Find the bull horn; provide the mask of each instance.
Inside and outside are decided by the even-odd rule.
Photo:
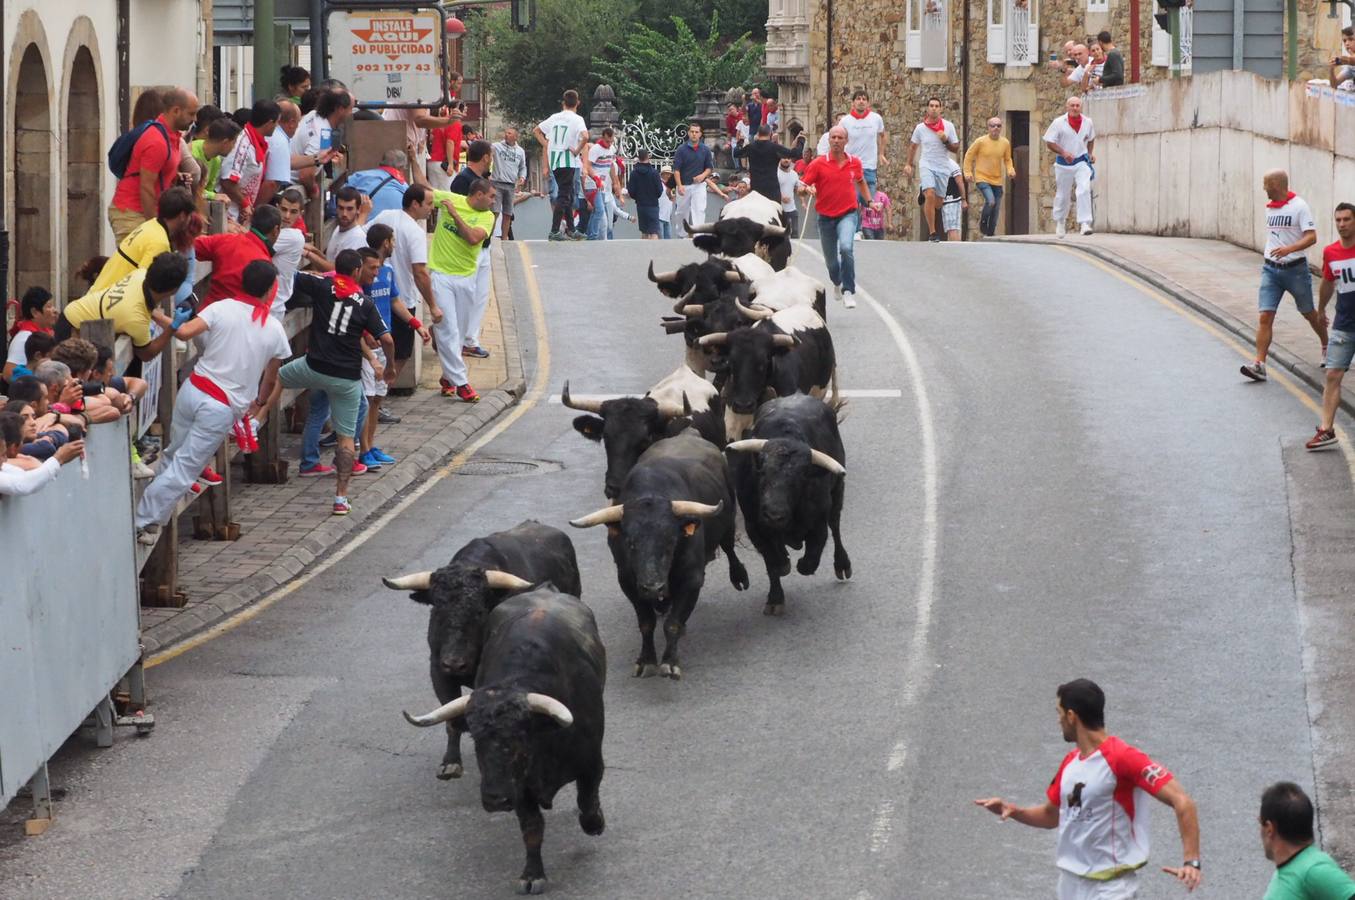
[[[743,439],[728,443],[724,449],[739,452],[760,452],[767,442],[765,439]]]
[[[714,232],[714,224],[704,224],[694,227],[684,218],[683,223],[684,228],[689,236],[700,234],[709,234]]]
[[[489,587],[493,589],[520,591],[531,587],[532,583],[512,574],[498,570],[486,570],[484,574]]]
[[[556,699],[544,694],[529,692],[526,696],[526,701],[528,708],[531,712],[547,715],[563,727],[569,727],[573,722],[574,718],[569,708]]]
[[[783,236],[787,233],[787,229],[783,226],[768,224],[764,224],[763,229],[764,237],[779,237]]]
[[[678,298],[672,311],[676,314],[682,314],[684,307],[690,303],[690,299],[696,290],[696,286],[694,283],[685,293]]]
[[[725,345],[727,338],[727,332],[715,332],[703,336],[698,339],[698,343],[703,347],[718,346]]]
[[[446,722],[465,714],[472,695],[464,695],[453,700],[422,716],[413,716],[407,711],[401,711],[405,718],[410,724],[420,727],[428,727]]]
[[[683,397],[683,404],[681,405],[671,401],[655,401],[658,408],[659,415],[665,419],[670,419],[681,416],[686,416],[690,415],[690,407],[684,392]]]
[[[792,335],[786,334],[773,335],[773,345],[777,347],[790,348],[795,347],[799,342],[798,338]]]
[[[675,500],[670,502],[674,516],[700,518],[707,518],[720,514],[723,509],[723,500],[714,505],[705,504],[694,501],[683,501]]]
[[[431,588],[432,570],[409,574],[394,578],[383,577],[382,582],[388,588],[394,590],[427,590]]]
[[[563,385],[561,396],[561,402],[564,407],[582,411],[601,415],[602,400],[581,400],[575,401],[571,398],[568,380]]]
[[[845,476],[846,472],[845,467],[836,460],[827,454],[821,451],[811,449],[810,453],[812,463],[817,466],[826,470],[838,476]]]
[[[775,314],[773,311],[764,309],[754,309],[741,303],[736,298],[735,303],[738,310],[744,317],[755,321],[770,318]]]
[[[685,316],[689,318],[702,316],[705,312],[705,306],[698,304],[688,304],[683,306],[679,311]]]
[[[732,283],[746,283],[749,279],[739,270],[736,268],[725,272],[725,280]]]
[[[586,528],[604,524],[614,524],[621,520],[624,510],[624,505],[614,505],[599,510],[577,519],[571,520],[569,524],[577,528]]]
[[[650,281],[658,284],[669,283],[677,280],[679,274],[676,270],[665,272],[660,275],[655,275],[653,262],[651,259],[648,269],[648,277]]]

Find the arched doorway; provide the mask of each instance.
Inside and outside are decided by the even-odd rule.
[[[29,44],[22,55],[16,86],[14,159],[15,177],[13,263],[16,293],[20,294],[32,284],[52,288],[51,204],[52,162],[51,158],[52,130],[49,103],[49,89],[41,54],[36,44]]]
[[[101,127],[98,76],[91,53],[87,47],[81,46],[75,55],[68,81],[69,87],[65,120],[66,130],[66,257],[60,281],[66,284],[67,297],[73,299],[82,295],[87,285],[76,283],[72,272],[99,251],[104,218],[100,200],[102,166],[101,161]]]

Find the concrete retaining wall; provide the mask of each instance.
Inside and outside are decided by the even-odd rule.
[[[1355,201],[1355,107],[1326,88],[1264,79],[1247,72],[1227,71],[1088,96],[1085,109],[1097,128],[1097,227],[1104,230],[1227,240],[1259,251],[1264,244],[1262,175],[1272,167],[1288,170],[1292,188],[1307,200],[1318,223],[1318,244],[1309,252],[1311,262],[1320,263],[1321,247],[1335,239],[1332,211],[1337,201]]]

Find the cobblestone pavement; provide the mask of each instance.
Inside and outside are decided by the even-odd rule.
[[[285,434],[283,456],[292,462],[289,481],[285,485],[246,484],[239,457],[232,475],[232,519],[240,525],[241,537],[234,542],[193,539],[191,528],[180,528],[179,587],[189,598],[184,608],[142,608],[143,644],[148,655],[210,626],[294,578],[304,567],[339,543],[410,485],[416,483],[476,432],[516,402],[521,393],[522,369],[501,251],[495,248],[494,290],[482,329],[481,344],[492,354],[487,360],[468,359],[470,379],[483,398],[475,405],[441,397],[438,392],[439,367],[430,347],[424,354],[421,388],[410,396],[388,398],[387,405],[403,421],[379,428],[376,444],[398,459],[396,464],[352,479],[348,493],[354,509],[346,518],[331,515],[334,478],[296,478],[301,434]],[[330,464],[331,451],[322,451],[322,460]]]

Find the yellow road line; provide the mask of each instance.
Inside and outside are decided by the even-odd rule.
[[[204,631],[153,654],[145,662],[146,669],[160,665],[227,633],[254,619],[281,600],[295,592],[351,554],[438,483],[459,470],[481,449],[499,436],[542,400],[546,393],[550,364],[550,348],[547,338],[545,314],[540,292],[532,267],[530,250],[521,242],[513,242],[521,257],[534,324],[538,364],[526,395],[507,415],[420,484],[383,515],[356,534],[332,555],[309,571],[253,604],[242,609]]]
[[[1056,250],[1073,255],[1134,288],[1231,347],[1247,362],[1254,362],[1254,348],[1243,345],[1237,336],[1218,327],[1193,310],[1139,280],[1091,255],[1066,247],[1055,246]],[[1267,372],[1268,380],[1278,384],[1300,401],[1302,405],[1320,417],[1322,410],[1320,399],[1315,400],[1310,392],[1301,387],[1289,377],[1272,369]],[[1355,452],[1341,429],[1337,428],[1338,446],[1344,456],[1355,484]]]

